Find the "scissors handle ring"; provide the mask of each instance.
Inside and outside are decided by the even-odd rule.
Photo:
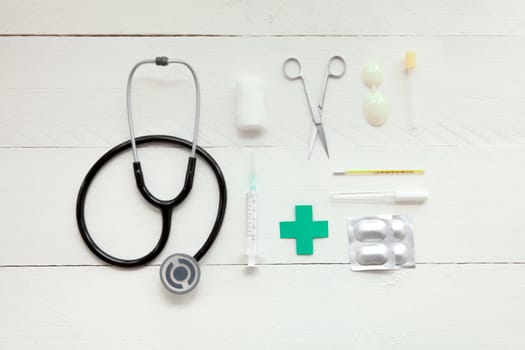
[[[345,73],[346,69],[346,63],[344,59],[340,56],[336,55],[331,57],[328,62],[328,75],[333,78],[338,78],[342,77]],[[338,61],[343,69],[337,70],[336,66]]]
[[[301,79],[303,75],[303,70],[300,62],[297,58],[293,57],[289,57],[291,58],[286,59],[283,64],[283,73],[286,78],[290,80],[292,80]],[[298,69],[297,73],[294,72],[290,73],[290,69],[289,69],[291,65],[295,65]]]

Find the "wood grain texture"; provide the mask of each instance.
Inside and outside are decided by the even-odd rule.
[[[332,349],[382,349],[386,348],[435,349],[523,348],[525,341],[520,334],[525,315],[524,298],[525,282],[515,276],[524,274],[525,265],[485,266],[434,266],[420,265],[415,269],[389,273],[352,273],[347,266],[296,266],[262,267],[250,275],[242,267],[204,266],[202,282],[194,294],[181,297],[170,295],[160,285],[157,267],[124,272],[108,267],[0,269],[0,306],[7,317],[0,318],[0,343],[6,348],[16,350],[36,347],[50,349],[90,349],[94,347],[138,349],[163,349],[175,346],[186,349],[218,348],[223,349],[249,349],[286,348],[317,349],[328,346]]]
[[[414,147],[357,146],[352,148],[334,148],[332,161],[320,157],[307,162],[304,148],[277,147],[251,148],[256,158],[259,187],[259,250],[261,263],[348,263],[348,248],[346,234],[346,217],[350,215],[365,215],[389,213],[408,214],[413,218],[416,230],[417,262],[451,263],[524,262],[525,243],[519,221],[525,189],[517,185],[525,175],[524,167],[515,167],[516,162],[524,160],[524,147]],[[74,214],[76,195],[82,179],[90,166],[105,150],[101,149],[5,149],[0,151],[0,160],[5,166],[1,192],[5,199],[0,205],[4,217],[3,226],[9,234],[0,235],[0,265],[101,264],[85,247],[77,232]],[[131,157],[129,153],[118,158],[104,169],[93,185],[86,204],[88,226],[102,246],[118,255],[139,256],[154,244],[160,230],[159,214],[143,201],[135,186],[131,165]],[[223,168],[229,189],[229,201],[223,231],[204,263],[240,264],[245,262],[244,251],[245,220],[244,216],[245,196],[248,187],[250,156],[247,149],[235,148],[209,148]],[[185,204],[175,212],[173,219],[173,235],[162,257],[178,251],[195,252],[212,226],[217,208],[217,192],[214,177],[204,164],[199,163],[194,190]],[[175,195],[182,183],[186,153],[180,150],[149,148],[139,150],[148,184],[153,192],[166,199]],[[330,220],[330,239],[316,239],[314,256],[295,256],[295,241],[279,239],[279,221],[293,220],[295,204],[313,204],[315,218]],[[387,190],[393,188],[424,188],[430,191],[430,201],[422,206],[343,203],[332,202],[328,194],[334,191],[365,190]],[[425,176],[377,177],[333,177],[331,170],[349,167],[362,168],[395,167],[400,165],[409,168],[424,168],[427,172]]]
[[[215,349],[480,349],[523,349],[524,301],[525,240],[521,223],[525,156],[525,108],[522,102],[525,7],[519,0],[420,1],[416,0],[325,1],[269,0],[124,1],[5,0],[0,11],[0,308],[0,349]],[[192,62],[201,80],[203,104],[199,143],[217,159],[226,174],[230,199],[222,232],[209,254],[202,260],[202,282],[192,295],[177,297],[164,291],[157,270],[162,258],[173,252],[195,252],[211,226],[216,207],[217,191],[210,170],[199,163],[194,191],[173,217],[174,231],[164,254],[147,267],[126,271],[104,265],[85,248],[75,224],[74,207],[80,181],[93,162],[110,147],[128,138],[125,109],[125,85],[128,71],[137,60],[165,54]],[[133,184],[130,153],[117,158],[95,181],[86,203],[89,229],[104,248],[117,255],[136,258],[155,243],[160,227],[160,216],[140,198]],[[349,271],[345,216],[385,213],[409,214],[414,219],[417,268],[385,273],[357,273]],[[191,137],[194,99],[187,72],[147,68],[137,74],[134,105],[137,134],[165,133]],[[328,56],[339,54],[347,60],[347,76],[330,84],[323,117],[332,156],[328,161],[317,148],[311,161],[306,161],[306,146],[310,122],[301,86],[282,78],[281,65],[291,55],[302,60],[310,92],[317,98]],[[235,127],[234,91],[237,78],[258,77],[265,79],[268,119],[265,132],[259,135],[240,134]],[[179,191],[186,154],[181,150],[150,147],[139,150],[151,191],[166,198]],[[279,240],[278,221],[292,220],[294,204],[314,204],[314,218],[329,220],[330,238],[315,240],[315,255],[296,257],[293,240]],[[330,202],[329,191],[413,188],[428,188],[431,198],[424,206],[363,205]],[[361,114],[361,101],[367,92],[359,77],[362,66],[376,60],[386,72],[381,90],[390,100],[391,116],[385,128],[368,127]],[[259,199],[259,267],[250,274],[244,267],[245,195],[248,185],[250,151],[256,155]],[[349,168],[391,168],[425,168],[425,177],[332,177],[331,171]],[[414,77],[414,99],[418,130],[408,131],[408,85],[401,66],[406,49],[416,49],[419,61]]]
[[[10,34],[52,34],[149,35],[153,34],[172,35],[352,35],[366,36],[383,35],[389,36],[408,35],[523,35],[525,17],[520,2],[515,0],[468,0],[458,1],[450,0],[435,2],[412,0],[387,0],[355,1],[333,0],[326,1],[276,0],[259,1],[253,0],[223,0],[215,1],[199,0],[190,2],[161,0],[143,2],[139,0],[127,1],[82,0],[73,2],[65,0],[48,1],[42,0],[4,0],[0,17],[0,32]]]
[[[164,54],[185,59],[193,64],[199,75],[202,87],[202,119],[199,142],[204,146],[305,146],[310,125],[309,114],[300,83],[287,81],[282,75],[282,63],[288,56],[298,56],[303,62],[306,79],[314,99],[318,96],[327,59],[334,54],[342,54],[348,63],[347,73],[342,79],[330,81],[324,112],[324,121],[331,146],[374,145],[524,145],[525,127],[521,121],[525,111],[524,105],[515,102],[521,100],[521,81],[525,79],[525,72],[516,69],[525,59],[525,39],[515,38],[152,38],[0,38],[0,127],[0,147],[108,147],[128,137],[125,107],[125,85],[129,68],[138,60]],[[137,134],[170,133],[191,137],[193,124],[193,90],[188,72],[147,67],[137,73],[134,100]],[[239,133],[235,126],[235,85],[238,78],[265,77],[268,122],[266,132],[256,137]],[[360,80],[360,72],[364,64],[371,60],[379,61],[385,72],[385,82],[380,88],[389,100],[391,112],[389,121],[383,128],[371,128],[362,117],[361,103],[368,91]],[[407,81],[403,71],[402,60],[406,48],[416,48],[419,53],[419,63],[414,78],[414,109],[419,129],[414,133],[410,132],[408,121]]]

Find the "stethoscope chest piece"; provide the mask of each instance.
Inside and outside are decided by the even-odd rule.
[[[191,256],[186,254],[178,253],[166,258],[162,264],[160,270],[160,277],[163,284],[169,291],[178,294],[184,294],[193,290],[197,285],[200,279],[200,270],[198,262]]]

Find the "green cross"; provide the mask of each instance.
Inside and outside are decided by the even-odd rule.
[[[313,238],[328,238],[328,221],[313,221],[312,205],[295,205],[295,211],[296,221],[280,222],[280,238],[296,238],[296,255],[313,255]]]

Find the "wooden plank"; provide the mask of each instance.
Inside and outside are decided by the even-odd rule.
[[[364,1],[348,1],[332,0],[323,2],[294,0],[290,1],[272,0],[262,2],[225,0],[215,1],[198,0],[192,2],[160,0],[152,2],[119,0],[115,1],[85,0],[72,2],[64,0],[51,1],[37,0],[4,0],[0,17],[0,34],[22,34],[153,35],[349,35],[512,35],[523,34],[524,16],[520,0],[481,0],[425,2],[414,0],[392,1],[386,0]]]
[[[124,272],[105,267],[47,268],[0,268],[0,306],[5,317],[0,317],[0,343],[6,348],[17,350],[36,346],[57,349],[90,349],[97,347],[136,349],[163,349],[175,346],[186,349],[214,348],[219,349],[252,349],[283,348],[320,349],[330,343],[332,348],[382,349],[386,348],[413,349],[469,349],[491,348],[522,349],[525,345],[525,339],[521,330],[525,315],[524,297],[525,282],[519,278],[525,271],[525,265],[467,266],[419,266],[414,270],[397,271],[392,273],[357,273],[349,271],[348,265],[328,266],[297,266],[261,267],[250,275],[242,267],[204,266],[200,284],[192,295],[180,296],[171,295],[161,287],[156,267]]]
[[[525,107],[515,102],[521,99],[521,81],[525,79],[525,72],[514,69],[525,60],[524,38],[351,38],[32,38],[0,38],[0,147],[35,147],[110,146],[128,137],[125,106],[125,85],[129,69],[137,60],[159,54],[173,54],[192,63],[199,74],[202,87],[202,119],[199,143],[205,146],[301,146],[306,143],[310,125],[309,114],[300,83],[287,81],[282,75],[281,68],[284,58],[294,55],[303,61],[307,82],[314,99],[318,96],[327,58],[336,53],[344,56],[348,63],[347,75],[342,79],[331,81],[325,106],[324,120],[331,146],[375,145],[448,145],[525,144],[525,127],[521,120]],[[193,91],[189,74],[150,67],[138,72],[134,97],[137,134],[173,132],[191,138],[193,122]],[[256,136],[239,133],[235,126],[235,83],[242,77],[260,77],[265,80],[268,121],[266,131]],[[380,62],[385,72],[385,82],[381,89],[390,101],[391,115],[388,123],[382,128],[371,128],[362,117],[361,103],[368,91],[361,82],[359,76],[362,66],[371,59]],[[418,48],[420,64],[415,73],[414,108],[419,127],[416,133],[411,133],[408,123],[408,90],[401,63],[404,50],[410,47]]]
[[[520,184],[525,175],[525,168],[515,166],[524,162],[524,147],[462,147],[356,146],[351,148],[333,148],[333,158],[329,161],[319,155],[310,161],[306,161],[306,148],[275,147],[251,148],[256,157],[260,196],[259,223],[259,249],[262,263],[344,263],[349,260],[345,221],[348,215],[409,214],[415,222],[416,257],[418,262],[524,262],[525,241],[520,220],[525,189]],[[0,237],[0,264],[101,264],[84,246],[77,231],[74,214],[76,195],[83,176],[105,149],[1,149],[0,162],[3,166],[3,180],[0,185],[3,233]],[[160,230],[160,219],[157,212],[145,204],[135,188],[131,170],[131,158],[129,152],[104,169],[93,185],[86,206],[89,227],[104,248],[115,254],[129,257],[144,254],[154,243]],[[250,152],[241,148],[210,148],[209,152],[216,157],[226,176],[229,192],[228,209],[222,233],[204,263],[244,264],[245,199],[250,171]],[[173,220],[173,235],[162,257],[174,252],[195,252],[211,227],[217,207],[217,192],[214,178],[203,163],[197,169],[196,182],[191,196],[175,214]],[[139,150],[148,184],[153,192],[165,199],[177,193],[182,183],[186,153],[172,149],[147,148]],[[294,220],[294,204],[313,204],[315,218],[330,220],[330,238],[316,240],[314,256],[295,256],[295,241],[279,239],[278,222]],[[431,194],[429,202],[422,206],[338,203],[330,202],[329,191],[389,190],[393,188],[427,188]],[[343,168],[425,168],[426,176],[386,177],[333,177],[331,171]]]
[[[523,273],[525,244],[519,219],[522,212],[525,134],[521,91],[525,73],[518,69],[525,58],[522,3],[516,0],[416,1],[231,1],[78,1],[6,0],[0,12],[0,198],[0,310],[0,349],[91,349],[95,348],[162,349],[175,346],[184,349],[326,348],[363,349],[524,348],[525,338],[520,330],[525,314]],[[136,60],[161,54],[176,55],[194,64],[203,86],[203,117],[199,143],[216,157],[228,179],[229,205],[224,227],[215,246],[202,262],[203,278],[200,286],[192,295],[177,297],[166,292],[158,281],[158,264],[172,252],[195,252],[212,223],[218,195],[210,171],[199,163],[195,189],[173,218],[174,231],[164,254],[147,267],[126,272],[104,265],[89,252],[78,235],[74,215],[75,198],[81,179],[92,163],[111,146],[127,138],[124,91],[128,70]],[[159,215],[139,197],[133,183],[129,153],[104,170],[95,182],[87,203],[88,222],[98,242],[112,253],[128,257],[137,256],[153,245],[159,230]],[[354,273],[349,270],[345,220],[347,215],[407,213],[415,220],[417,269],[383,273]],[[138,134],[167,133],[191,137],[193,97],[189,77],[152,69],[140,72],[134,97]],[[300,86],[282,78],[281,65],[286,56],[297,56],[303,62],[311,92],[316,98],[327,57],[342,54],[349,64],[346,78],[331,83],[324,115],[332,157],[328,162],[318,148],[311,162],[305,156],[309,117]],[[265,133],[254,137],[235,130],[234,88],[237,78],[256,76],[265,78],[269,119]],[[313,204],[315,218],[330,221],[330,238],[315,241],[315,255],[296,257],[293,240],[279,240],[278,221],[292,220],[294,204]],[[176,149],[140,149],[149,187],[162,196],[176,193],[182,180],[186,155]],[[382,90],[391,102],[392,116],[385,128],[374,129],[365,124],[359,108],[367,91],[358,79],[362,65],[376,59],[386,71]],[[329,191],[402,188],[425,187],[431,192],[430,202],[423,206],[364,205],[330,202]],[[244,266],[244,209],[251,150],[257,155],[259,192],[259,267],[250,273]],[[408,131],[406,82],[400,65],[404,52],[407,48],[418,50],[415,95],[418,132]],[[334,178],[330,172],[338,168],[421,167],[428,173],[421,177]]]

